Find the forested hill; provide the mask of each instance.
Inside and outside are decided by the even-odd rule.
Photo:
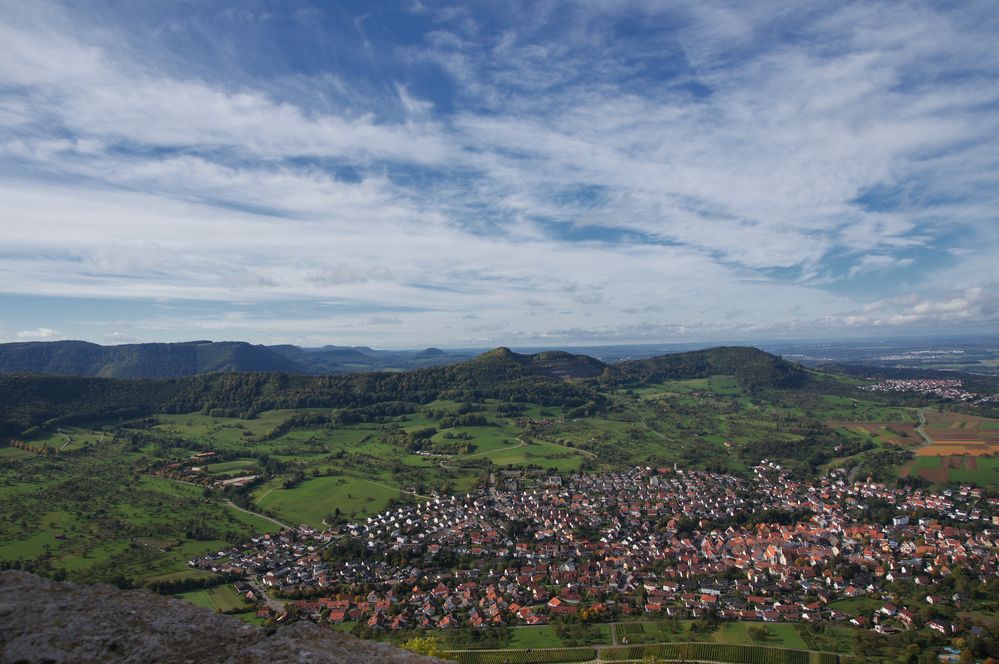
[[[756,349],[740,347],[725,347],[673,354],[609,366],[590,356],[557,351],[547,351],[530,355],[517,353],[502,347],[473,358],[459,352],[431,348],[421,351],[385,351],[362,347],[340,347],[304,348],[289,345],[265,346],[239,342],[194,341],[179,343],[155,343],[106,346],[79,341],[60,341],[0,344],[0,374],[43,374],[47,375],[137,379],[176,378],[214,373],[350,374],[386,371],[407,371],[468,363],[459,372],[479,374],[486,370],[496,378],[526,374],[558,379],[598,379],[605,385],[684,378],[697,378],[712,374],[734,374],[743,386],[789,386],[797,384],[803,374],[797,367]]]
[[[553,378],[568,379],[593,378],[600,375],[608,366],[591,356],[572,354],[561,351],[547,351],[531,355],[518,354],[505,347],[500,347],[479,356],[466,364],[481,367],[485,370],[507,374],[521,372]]]
[[[433,348],[420,351],[389,351],[360,347],[337,347],[305,348],[289,345],[267,346],[238,342],[197,341],[177,343],[149,343],[106,346],[80,341],[55,341],[0,344],[0,373],[34,373],[54,375],[121,378],[167,378],[218,372],[278,372],[307,374],[350,373],[385,370],[404,370],[449,364],[470,358],[469,354],[446,352]]]
[[[750,388],[758,387],[785,388],[799,386],[807,380],[808,375],[801,367],[758,349],[750,347],[718,347],[709,349],[661,356],[641,360],[627,361],[609,366],[599,380],[603,385],[615,385],[635,383],[653,383],[663,381],[706,377],[711,375],[732,374],[740,386]]]
[[[242,342],[221,342],[197,341],[178,343],[155,343],[106,346],[80,341],[58,341],[0,344],[0,373],[37,373],[57,375],[92,376],[119,378],[164,378],[216,372],[266,371],[303,372],[303,366],[266,347]]]
[[[381,372],[316,376],[279,373],[218,373],[167,379],[117,379],[20,374],[0,375],[0,435],[19,436],[33,428],[108,419],[128,419],[158,413],[181,413],[198,411],[217,416],[250,417],[268,409],[313,407],[347,409],[346,417],[367,418],[396,413],[439,399],[478,401],[488,398],[578,409],[581,414],[599,410],[606,399],[601,387],[723,374],[735,375],[741,384],[753,387],[791,387],[805,379],[802,369],[753,348],[721,348],[606,366],[593,358],[554,351],[524,356],[501,347],[462,363],[402,372]]]
[[[594,386],[564,380],[557,375],[597,362],[591,358],[573,360],[544,353],[539,356],[519,356],[501,348],[463,363],[402,372],[383,372],[315,376],[278,373],[219,373],[160,380],[132,380],[23,374],[0,375],[0,434],[13,436],[35,427],[107,419],[129,419],[159,412],[176,413],[199,411],[219,416],[251,417],[256,413],[270,409],[317,407],[356,409],[361,418],[400,404],[425,404],[440,398],[471,402],[488,398],[594,410],[604,399]]]

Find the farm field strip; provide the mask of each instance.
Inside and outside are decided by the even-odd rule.
[[[658,642],[629,645],[608,645],[565,647],[515,648],[491,650],[457,650],[445,651],[444,655],[462,664],[523,664],[589,661],[639,661],[651,657],[677,661],[705,661],[729,664],[833,664],[850,660],[846,656],[817,649],[813,638],[802,625],[783,623],[768,624],[764,626],[779,645],[749,643],[748,628],[758,623],[724,623],[719,630],[709,636],[715,641],[695,642],[688,641],[667,643]],[[647,632],[647,628],[657,631],[663,626],[657,622],[636,621],[612,624],[618,638],[637,637]]]
[[[597,658],[597,650],[591,647],[573,648],[477,651],[446,651],[441,655],[460,664],[541,664],[571,662],[588,662]]]
[[[600,650],[600,659],[610,661],[640,660],[650,657],[681,661],[709,661],[736,664],[823,664],[830,661],[834,664],[840,656],[833,653],[820,653],[804,650],[759,646],[709,643],[672,643],[668,644],[640,645],[604,648]]]

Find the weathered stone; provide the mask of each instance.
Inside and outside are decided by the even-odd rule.
[[[376,662],[410,664],[434,664],[437,660],[341,633],[305,621],[272,629],[250,626],[233,617],[222,615],[144,590],[123,591],[108,585],[90,586],[55,582],[21,571],[0,571],[0,663],[67,662],[191,663],[216,662],[251,664],[276,662],[345,663]]]

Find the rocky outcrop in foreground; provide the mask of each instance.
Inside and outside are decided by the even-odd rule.
[[[45,662],[92,662],[179,663],[226,662],[251,664],[276,662],[345,663],[377,662],[415,664],[434,664],[440,661],[330,630],[305,621],[274,629],[261,628],[145,590],[123,591],[107,585],[90,586],[55,582],[21,571],[0,571],[0,663]]]

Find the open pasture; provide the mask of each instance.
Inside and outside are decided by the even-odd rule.
[[[819,653],[812,653],[802,650],[744,645],[712,643],[672,643],[668,644],[630,646],[607,648],[601,651],[601,659],[610,661],[639,660],[652,657],[676,661],[700,661],[729,662],[735,664],[816,664],[821,661]],[[835,663],[835,654],[831,659]]]
[[[584,459],[583,453],[575,449],[541,441],[537,441],[524,445],[517,443],[510,447],[497,449],[480,456],[488,459],[497,466],[515,465],[535,465],[559,471],[577,470]]]
[[[6,446],[4,447],[0,447],[0,459],[19,459],[34,456],[31,452],[18,448]]]
[[[249,603],[244,597],[237,593],[232,585],[227,584],[210,588],[181,593],[175,596],[197,606],[223,612],[234,612],[249,608]]]
[[[36,448],[49,448],[50,450],[64,452],[82,449],[87,445],[95,445],[105,440],[106,433],[75,427],[65,427],[54,431],[49,431],[25,441]]]
[[[833,421],[826,422],[827,426],[838,430],[866,435],[876,442],[904,447],[913,447],[921,443],[922,441],[915,429],[915,424],[908,422],[883,422],[861,421]]]
[[[963,466],[950,469],[950,480],[958,482],[970,482],[981,486],[994,488],[999,485],[999,457],[965,457]]]
[[[273,485],[264,485],[257,495],[257,506],[262,510],[275,514],[277,518],[293,525],[306,524],[319,528],[323,527],[323,520],[338,509],[343,516],[351,518],[369,515],[382,511],[390,499],[406,494],[401,489],[392,487],[385,478],[378,476],[367,479],[342,475],[306,479],[294,487],[286,489]]]
[[[893,424],[916,423],[918,419],[917,409],[903,406],[887,406],[881,403],[845,396],[824,394],[815,399],[807,408],[815,417],[824,421]]]
[[[920,455],[902,470],[902,475],[915,475],[935,484],[958,483],[970,483],[989,488],[999,487],[999,456],[977,456],[964,454],[950,455]]]
[[[211,464],[206,467],[207,472],[214,475],[219,474],[240,474],[246,472],[254,472],[257,468],[256,461],[252,459],[238,459],[229,461]]]
[[[443,653],[444,657],[462,664],[541,664],[565,662],[586,662],[596,659],[597,651],[591,647],[577,648],[536,649],[518,650],[473,651],[452,651]]]
[[[559,647],[563,645],[562,641],[555,632],[554,626],[550,625],[518,627],[510,630],[510,637],[509,647],[512,649],[526,649]]]
[[[722,644],[763,645],[802,650],[809,649],[796,628],[795,624],[789,623],[775,623],[762,625],[752,622],[741,621],[723,623],[712,635],[714,641]],[[766,629],[767,636],[763,642],[756,642],[749,634],[749,627],[759,627]]]
[[[221,448],[227,448],[246,445],[247,439],[263,436],[298,411],[282,410],[262,412],[254,419],[242,419],[206,416],[200,413],[176,414],[163,414],[156,416],[159,423],[154,430],[172,434],[187,440],[195,440],[211,443]]]

